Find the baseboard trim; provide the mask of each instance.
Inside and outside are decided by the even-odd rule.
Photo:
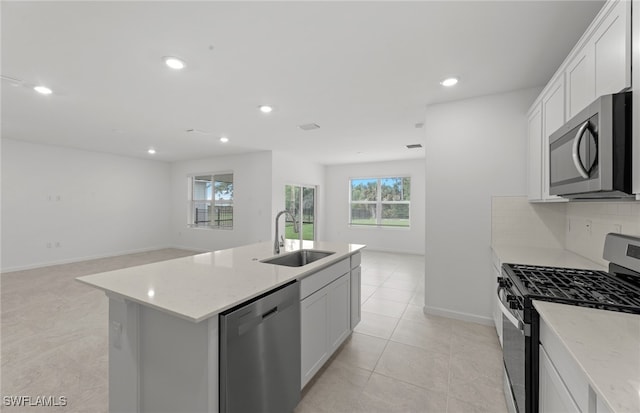
[[[163,246],[157,246],[146,248],[113,252],[102,254],[98,254],[87,256],[70,258],[66,259],[43,262],[21,266],[17,266],[5,268],[1,268],[0,272],[3,274],[13,272],[33,269],[57,265],[61,265],[97,259],[114,257],[116,256],[140,253],[163,249],[170,248],[178,248],[168,245]],[[188,248],[180,248],[183,249],[190,249]]]
[[[465,321],[472,322],[484,325],[493,326],[495,321],[490,317],[485,317],[472,314],[445,309],[428,306],[425,305],[423,308],[423,312],[428,315],[435,315]]]

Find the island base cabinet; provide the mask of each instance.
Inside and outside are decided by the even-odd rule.
[[[359,265],[358,267],[351,269],[351,287],[350,285],[351,293],[351,322],[350,327],[352,331],[361,320],[361,268]]]
[[[320,369],[333,353],[351,333],[350,302],[350,274],[347,273],[301,301],[301,388],[303,388]]]
[[[151,413],[174,412],[218,412],[218,316],[196,323],[126,300],[110,297],[109,306],[109,412],[147,412]]]

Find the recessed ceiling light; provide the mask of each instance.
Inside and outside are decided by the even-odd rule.
[[[44,86],[36,86],[35,85],[34,90],[44,95],[48,95],[52,93],[52,90]]]
[[[265,113],[269,113],[273,111],[273,107],[268,105],[262,105],[258,107],[261,112]]]
[[[298,127],[303,130],[308,131],[320,128],[320,127],[318,124],[314,123],[311,123],[307,124],[299,125]]]
[[[148,151],[148,153],[152,155],[156,153],[156,150],[153,148],[149,148]]]
[[[183,69],[186,65],[184,61],[176,57],[168,56],[163,58],[166,65],[171,68],[177,70]]]
[[[444,86],[449,87],[453,86],[458,83],[458,78],[454,77],[449,77],[451,78],[447,78],[441,81],[440,84]]]
[[[221,137],[220,140],[220,142],[225,143],[226,143],[230,140],[226,137]]]

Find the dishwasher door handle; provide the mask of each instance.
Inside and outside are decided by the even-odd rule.
[[[268,311],[262,315],[262,319],[263,321],[274,315],[278,312],[278,306],[277,306],[272,309]]]

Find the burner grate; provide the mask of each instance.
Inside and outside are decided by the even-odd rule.
[[[509,266],[515,276],[528,291],[526,295],[535,296],[561,301],[594,306],[600,308],[614,307],[629,308],[636,310],[640,309],[640,291],[633,288],[617,280],[605,272],[576,269],[513,264]]]

